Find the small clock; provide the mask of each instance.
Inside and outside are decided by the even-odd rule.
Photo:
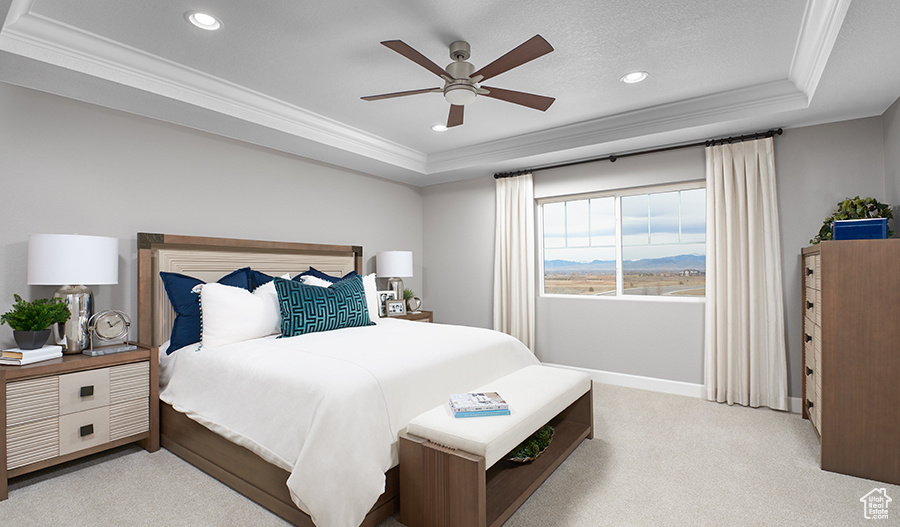
[[[89,327],[91,339],[91,349],[94,349],[94,342],[95,338],[103,343],[109,343],[122,340],[126,344],[131,322],[130,319],[124,312],[117,310],[106,310],[94,314],[89,321]]]

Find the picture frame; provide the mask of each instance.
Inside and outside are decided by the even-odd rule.
[[[394,299],[386,300],[385,305],[386,314],[388,317],[395,316],[401,316],[407,314],[406,303],[403,299],[398,300]]]
[[[386,316],[385,304],[387,300],[396,300],[396,292],[392,290],[385,290],[381,291],[377,291],[378,300],[379,306],[379,316],[383,317]]]

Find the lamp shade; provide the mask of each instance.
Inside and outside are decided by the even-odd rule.
[[[110,237],[56,234],[34,234],[29,236],[28,249],[28,263],[27,280],[29,285],[101,285],[118,283],[118,239]]]
[[[413,253],[410,251],[384,251],[376,253],[376,275],[380,277],[413,277]]]

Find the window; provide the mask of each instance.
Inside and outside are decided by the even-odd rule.
[[[706,216],[705,207],[706,193],[699,183],[695,184],[622,191],[613,193],[542,200],[540,204],[543,262],[543,293],[548,294],[618,296],[625,295],[684,297],[703,297],[705,292]]]

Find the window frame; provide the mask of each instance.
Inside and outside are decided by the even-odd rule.
[[[628,196],[662,193],[687,190],[706,189],[706,179],[699,179],[674,183],[656,184],[622,188],[603,191],[588,192],[544,197],[535,200],[536,211],[534,215],[536,223],[537,271],[536,275],[539,282],[537,289],[539,297],[576,299],[595,299],[603,301],[620,301],[624,300],[687,303],[705,303],[705,297],[650,295],[623,295],[623,262],[622,217],[621,198]],[[545,292],[544,269],[544,233],[543,208],[544,204],[588,199],[615,197],[615,205],[616,293],[615,295],[582,295]]]

